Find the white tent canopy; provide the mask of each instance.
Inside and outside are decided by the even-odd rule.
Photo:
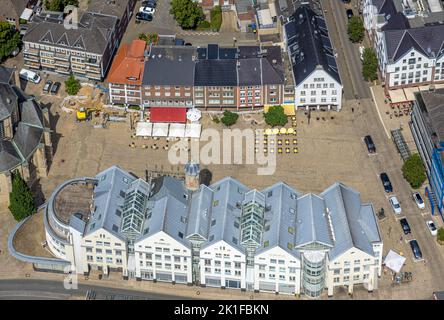
[[[391,249],[385,258],[384,262],[385,266],[397,273],[399,273],[401,269],[405,262],[406,258],[400,255]]]
[[[196,138],[200,138],[202,125],[198,124],[187,124],[186,127],[185,133],[185,137]]]
[[[153,125],[152,123],[140,121],[141,122],[137,122],[136,127],[136,136],[151,136],[152,134],[152,129]]]
[[[181,138],[185,136],[185,124],[177,123],[171,123],[169,129],[169,137],[177,137]]]
[[[169,124],[167,123],[154,123],[153,126],[153,131],[152,135],[155,137],[167,137],[168,135]]]

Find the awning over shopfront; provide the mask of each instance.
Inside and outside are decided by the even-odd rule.
[[[395,90],[389,90],[389,94],[391,101],[392,104],[406,102],[408,101],[406,97],[403,89],[399,89]]]
[[[290,103],[292,104],[284,104],[280,105],[284,108],[284,112],[287,116],[291,116],[296,114],[295,111],[295,107],[294,103]],[[269,109],[272,105],[264,105],[264,112],[267,113]]]
[[[154,123],[164,122],[165,123],[185,123],[186,121],[186,114],[187,110],[186,108],[164,107],[151,107],[150,110],[150,121]]]

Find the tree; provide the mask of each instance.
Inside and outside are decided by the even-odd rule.
[[[45,0],[45,6],[47,10],[52,11],[63,12],[65,7],[69,5],[78,6],[78,0]]]
[[[279,105],[275,106],[273,106],[269,108],[268,112],[264,114],[265,120],[265,122],[269,125],[273,127],[276,126],[284,126],[286,125],[288,120],[283,107]]]
[[[29,187],[23,179],[18,171],[13,172],[12,191],[9,196],[10,202],[9,209],[16,220],[16,221],[20,221],[34,213],[36,209],[34,204],[34,200],[33,196]]]
[[[220,6],[218,5],[217,5],[210,11],[211,27],[211,28],[218,31],[220,29],[222,22],[222,11]]]
[[[364,49],[363,57],[363,61],[362,65],[363,65],[362,73],[365,80],[369,81],[373,81],[377,79],[378,77],[377,73],[378,67],[378,60],[376,54],[373,49],[369,48]]]
[[[66,92],[70,95],[76,95],[79,91],[81,88],[80,81],[77,79],[72,75],[65,81],[65,88]]]
[[[402,172],[404,177],[410,184],[412,188],[416,189],[420,187],[426,179],[426,176],[424,166],[419,154],[416,153],[410,156],[404,163],[402,168]]]
[[[364,27],[363,21],[360,17],[356,16],[354,16],[349,19],[348,24],[347,30],[349,37],[352,42],[360,42],[364,37],[365,28]]]
[[[202,8],[195,2],[191,0],[172,0],[171,4],[171,8],[170,12],[178,23],[183,29],[191,29],[195,28],[200,20],[204,17]]]
[[[443,244],[444,242],[444,227],[443,229],[442,227],[438,229],[437,235],[437,239],[440,244]]]
[[[227,126],[229,127],[235,124],[239,116],[237,113],[231,112],[227,110],[225,110],[221,119],[221,122]]]
[[[1,21],[0,24],[0,61],[2,61],[6,58],[10,56],[12,52],[16,49],[20,42],[20,35],[18,31],[14,29],[12,25],[5,21]]]

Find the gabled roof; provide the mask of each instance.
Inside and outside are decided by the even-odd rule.
[[[297,197],[303,195],[289,186],[282,182],[279,182],[270,187],[263,190],[262,192],[266,198],[266,205],[267,209],[265,214],[266,226],[262,239],[262,245],[257,251],[258,254],[277,246],[281,248],[285,251],[294,256],[298,255],[295,247],[296,237],[296,219]],[[267,243],[266,248],[263,244]]]
[[[22,163],[22,159],[11,141],[4,140],[0,140],[0,172],[4,172],[9,171],[21,163]]]
[[[142,79],[145,67],[144,58],[144,54],[146,46],[146,42],[141,40],[135,40],[130,44],[122,44],[117,53],[114,59],[108,75],[107,82],[112,83],[121,84],[138,85],[142,84]]]
[[[436,25],[432,26],[428,26],[403,30],[393,30],[385,31],[384,35],[387,51],[387,58],[390,60],[397,61],[413,48],[417,51],[430,58],[433,58],[444,54],[443,48],[444,44],[444,25]]]
[[[91,213],[90,218],[86,227],[85,236],[89,234],[93,233],[102,228],[119,238],[123,240],[124,238],[121,232],[120,233],[122,207],[125,199],[125,193],[131,183],[137,179],[117,166],[113,166],[105,170],[96,175],[97,183],[94,189],[94,193],[93,197],[94,201],[95,211]]]
[[[296,227],[296,234],[295,245],[297,248],[301,248],[307,245],[314,243],[322,244],[327,247],[333,247],[334,245],[333,239],[330,237],[331,232],[326,212],[324,200],[320,196],[310,193],[298,198],[297,202]]]
[[[359,193],[348,187],[339,183],[335,183],[321,194],[325,200],[326,206],[328,208],[333,228],[333,233],[335,241],[335,245],[329,253],[330,260],[332,260],[349,249],[355,247],[370,255],[374,255],[372,244],[378,242],[382,241],[373,208],[370,204],[361,204]]]
[[[4,83],[7,84],[11,81],[14,70],[11,68],[6,67],[2,65],[0,65],[0,83]]]
[[[249,189],[238,181],[230,177],[227,177],[210,186],[213,191],[213,203],[210,226],[209,229],[209,240],[203,245],[202,250],[207,247],[212,245],[220,241],[224,241],[244,254],[245,250],[240,243],[240,228],[235,228],[234,224],[240,220],[241,210],[237,204],[242,202],[244,198],[244,195]]]
[[[0,83],[0,120],[9,117],[13,111],[18,109],[18,98],[13,89],[11,85],[4,83]]]
[[[285,30],[287,41],[287,45],[293,70],[293,73],[296,85],[301,83],[315,70],[321,68],[340,84],[341,82],[335,58],[331,49],[331,45],[324,18],[316,15],[314,11],[307,5],[301,5],[290,18],[290,21],[285,24]]]

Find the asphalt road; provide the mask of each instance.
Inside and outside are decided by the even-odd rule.
[[[131,290],[111,288],[92,285],[79,284],[77,290],[66,290],[61,281],[24,279],[14,279],[12,280],[0,280],[0,300],[63,300],[75,297],[86,297],[87,290],[94,291],[96,295],[96,299],[107,300],[131,299],[158,300],[182,300],[187,299],[180,296],[173,296],[161,294],[135,291]]]
[[[362,138],[369,133],[376,144],[377,154],[368,156],[372,159],[370,167],[363,166],[362,170],[371,170],[378,181],[380,172],[387,172],[394,188],[394,192],[401,204],[402,210],[402,217],[396,217],[389,207],[388,200],[389,195],[385,193],[381,183],[379,183],[382,196],[387,197],[386,214],[391,219],[399,219],[405,216],[409,223],[413,233],[407,239],[416,239],[420,247],[425,260],[424,271],[430,273],[433,280],[430,288],[430,292],[444,289],[444,258],[435,240],[431,235],[425,224],[426,220],[430,219],[430,216],[422,216],[419,210],[411,197],[413,191],[403,177],[401,172],[402,162],[394,144],[386,135],[377,113],[368,84],[361,76],[361,64],[357,45],[352,44],[349,40],[346,30],[347,19],[344,4],[340,1],[323,0],[323,7],[326,12],[326,19],[333,43],[338,52],[338,63],[344,87],[344,94],[346,107],[355,109],[355,127],[356,137]],[[404,252],[413,261],[413,255],[409,243],[405,242]],[[364,142],[362,142],[362,152],[367,152]],[[401,228],[399,222],[397,222],[398,228]],[[357,94],[359,101],[355,100]]]

